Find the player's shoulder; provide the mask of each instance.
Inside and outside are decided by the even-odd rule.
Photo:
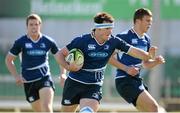
[[[120,43],[118,42],[123,40],[119,37],[112,35],[111,36],[111,37],[108,41],[113,44],[118,43]]]
[[[23,35],[19,37],[15,40],[16,44],[17,42],[21,43],[26,41],[28,39],[27,35]]]
[[[132,33],[131,30],[128,29],[123,31],[122,32],[117,34],[116,37],[124,40],[128,40],[128,39]]]
[[[127,29],[128,30],[125,30],[121,32],[116,35],[118,37],[125,37],[131,34],[131,30]]]
[[[44,38],[42,39],[50,42],[55,42],[55,40],[51,37],[47,35],[43,34],[42,33],[41,38]]]
[[[73,40],[80,41],[86,41],[90,39],[91,38],[91,34],[82,34],[82,35],[75,37],[75,39]]]
[[[90,33],[86,34],[88,33],[84,34],[83,34],[79,37],[83,39],[91,38],[92,37]]]

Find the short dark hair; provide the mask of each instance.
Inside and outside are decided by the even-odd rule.
[[[140,8],[136,10],[134,14],[133,21],[135,24],[136,19],[141,19],[145,16],[151,16],[152,18],[152,13],[149,9],[145,8]]]
[[[106,12],[99,12],[101,13],[97,13],[94,18],[94,22],[98,24],[106,22],[111,23],[115,22],[114,21],[114,20],[113,16]]]
[[[27,17],[26,22],[27,27],[28,25],[28,23],[30,19],[34,19],[38,20],[41,25],[42,22],[41,17],[39,15],[35,14],[31,14]]]

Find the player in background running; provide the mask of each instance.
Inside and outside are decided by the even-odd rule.
[[[42,21],[39,15],[35,14],[31,14],[27,17],[26,22],[27,30],[27,34],[26,34],[15,40],[15,41],[9,52],[6,57],[6,64],[8,69],[13,77],[15,78],[16,84],[25,86],[24,87],[25,94],[26,96],[26,100],[31,104],[33,111],[38,112],[53,112],[53,105],[54,89],[54,85],[53,80],[52,80],[49,66],[48,57],[49,52],[51,52],[58,61],[57,54],[59,50],[54,40],[50,37],[46,35],[41,33],[41,29]],[[21,74],[18,73],[15,66],[14,61],[18,56],[19,55],[20,55],[21,65]]]
[[[140,8],[135,11],[133,20],[134,24],[134,26],[130,29],[126,31],[116,35],[116,36],[125,41],[129,44],[142,50],[146,51],[150,53],[153,59],[148,60],[146,61],[142,61],[142,60],[129,55],[125,53],[121,53],[119,52],[116,57],[111,57],[109,61],[109,63],[117,67],[117,73],[115,78],[115,82],[116,88],[118,92],[128,103],[132,103],[139,111],[144,112],[158,112],[158,104],[156,101],[150,94],[147,90],[148,88],[143,84],[143,80],[141,76],[141,68],[152,68],[160,64],[161,64],[165,63],[165,59],[160,55],[159,56],[155,56],[156,51],[158,47],[152,46],[151,45],[151,40],[149,36],[146,33],[150,27],[152,23],[152,14],[150,10],[145,8]]]

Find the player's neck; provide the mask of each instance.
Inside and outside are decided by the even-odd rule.
[[[144,36],[144,32],[137,26],[135,26],[132,28],[136,33],[137,35],[141,37]]]
[[[33,34],[30,35],[29,33],[28,36],[31,40],[35,41],[39,40],[39,39],[41,36],[41,34],[31,35]]]
[[[92,33],[93,38],[95,39],[97,43],[101,45],[105,43],[105,41],[99,37],[102,37],[97,33],[94,31]]]

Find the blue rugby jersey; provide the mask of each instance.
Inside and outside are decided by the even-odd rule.
[[[102,85],[104,77],[104,73],[106,66],[107,63],[114,50],[117,49],[121,50],[125,52],[128,52],[130,45],[121,40],[121,39],[111,36],[110,39],[103,44],[99,44],[91,34],[86,34],[76,38],[70,43],[66,46],[68,49],[69,50],[76,48],[80,49],[83,52],[84,56],[84,63],[83,68],[76,72],[71,72],[69,73],[69,77],[74,80],[85,84],[95,84]]]
[[[146,34],[142,37],[140,38],[137,34],[133,29],[129,29],[131,30],[128,30],[119,34],[115,35],[120,38],[129,44],[133,46],[141,49],[145,51],[149,51],[149,49],[151,45],[150,37]],[[117,55],[117,59],[122,63],[128,66],[135,65],[133,66],[137,66],[141,65],[142,61],[141,59],[135,58],[125,53],[118,53]],[[117,70],[116,78],[118,78],[128,76],[128,74],[122,70],[118,69]],[[139,74],[135,76],[137,77],[141,76],[139,75]]]
[[[21,67],[22,75],[25,79],[27,81],[34,81],[39,79],[44,76],[50,75],[49,65],[48,58],[48,54],[50,50],[52,54],[56,54],[58,52],[58,48],[55,42],[52,38],[45,35],[42,35],[38,41],[34,41],[30,39],[26,34],[15,41],[11,49],[10,50],[10,54],[17,56],[21,53]]]

